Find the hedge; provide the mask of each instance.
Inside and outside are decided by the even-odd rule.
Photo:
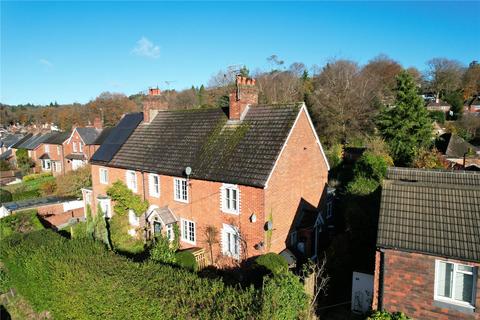
[[[37,210],[26,210],[24,211],[16,212],[4,218],[0,219],[0,239],[5,238],[12,234],[17,233],[24,233],[42,229],[44,228],[37,215]]]
[[[26,182],[42,178],[47,177],[53,176],[52,175],[52,173],[39,173],[37,174],[30,174],[23,177],[22,180],[24,182]]]
[[[274,253],[266,253],[268,254],[261,255],[255,259],[255,267],[263,268],[274,274],[279,274],[284,273],[288,271],[288,263],[284,257],[278,254]]]
[[[16,234],[2,241],[0,248],[0,257],[8,273],[9,284],[17,289],[20,295],[26,298],[37,312],[48,310],[55,319],[126,319],[174,319],[298,319],[303,317],[308,301],[298,278],[291,274],[278,279],[266,278],[264,283],[265,295],[261,290],[251,287],[244,288],[229,286],[218,280],[200,278],[197,274],[181,269],[152,262],[136,263],[105,249],[103,244],[87,239],[66,239],[50,230],[43,230],[24,234]],[[283,303],[290,298],[295,298],[294,303]],[[277,297],[281,297],[282,304],[278,304]]]

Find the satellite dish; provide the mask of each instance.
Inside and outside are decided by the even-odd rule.
[[[186,175],[189,176],[190,175],[192,171],[191,167],[186,167],[185,170]]]

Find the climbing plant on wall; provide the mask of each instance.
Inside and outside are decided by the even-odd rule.
[[[114,212],[120,215],[126,215],[129,210],[133,210],[137,216],[142,215],[148,208],[148,202],[143,200],[142,200],[140,196],[136,195],[121,181],[117,181],[107,190],[107,194],[115,203],[114,208]]]

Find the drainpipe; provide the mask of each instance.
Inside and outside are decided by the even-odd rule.
[[[379,280],[378,299],[378,304],[377,309],[379,310],[383,310],[383,305],[384,285],[384,276],[385,272],[384,265],[384,250],[380,248],[380,261]]]
[[[142,192],[143,200],[146,201],[145,188],[145,173],[142,169],[141,171],[142,179]],[[144,214],[144,238],[143,236],[145,244],[147,240],[147,226],[148,224],[146,212]],[[148,208],[147,209],[148,211]]]

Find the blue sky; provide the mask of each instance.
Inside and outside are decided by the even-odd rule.
[[[331,58],[352,59],[363,64],[380,53],[387,54],[407,67],[414,66],[423,70],[426,61],[434,57],[445,57],[458,60],[465,64],[475,59],[480,60],[480,2],[339,2],[335,3],[317,2],[95,2],[9,2],[1,1],[1,12],[0,101],[7,104],[28,103],[46,104],[55,101],[59,103],[86,102],[105,90],[132,94],[156,85],[166,89],[166,81],[172,81],[170,88],[181,89],[196,85],[207,84],[212,75],[230,65],[245,64],[251,69],[269,67],[266,57],[275,54],[287,64],[300,61],[310,66],[314,64],[321,66]]]

